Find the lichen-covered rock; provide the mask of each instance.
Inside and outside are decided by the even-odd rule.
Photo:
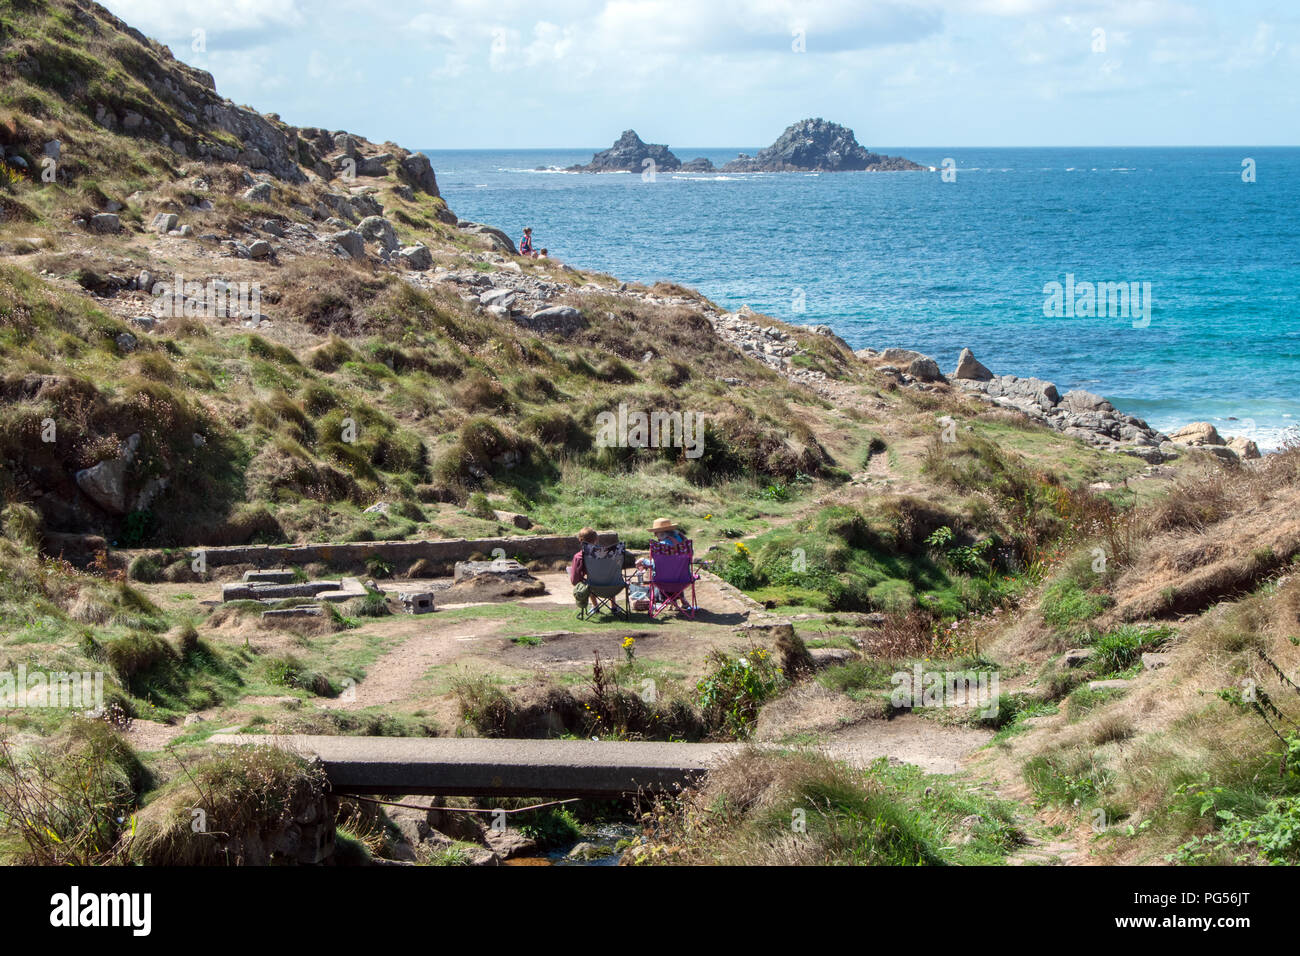
[[[391,252],[397,249],[399,244],[394,228],[389,220],[376,215],[363,219],[358,225],[357,230],[366,240],[377,240],[384,249]]]
[[[419,271],[423,271],[432,268],[433,262],[432,252],[422,244],[401,249],[399,255],[409,268]]]
[[[519,255],[515,244],[506,233],[499,229],[485,224],[459,220],[457,224],[457,228],[470,234],[488,237],[498,251],[512,255]]]

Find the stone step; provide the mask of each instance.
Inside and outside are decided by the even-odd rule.
[[[249,570],[244,573],[242,580],[246,583],[271,584],[294,584],[296,575],[290,570]]]
[[[267,610],[260,616],[264,619],[286,619],[322,617],[323,609],[318,605],[309,605],[307,606]]]
[[[365,588],[357,578],[345,577],[337,589],[319,591],[315,596],[319,600],[334,603],[342,603],[355,598],[363,597],[368,593]]]

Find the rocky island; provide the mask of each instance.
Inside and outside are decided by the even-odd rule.
[[[610,148],[596,153],[589,164],[570,166],[567,171],[572,172],[642,172],[646,167],[646,161],[650,160],[658,170],[672,171],[679,169],[683,164],[664,144],[646,144],[633,129],[624,131]]]
[[[720,169],[724,172],[815,172],[864,171],[921,171],[927,168],[901,157],[894,157],[872,152],[858,143],[852,129],[820,118],[809,118],[790,125],[774,143],[754,156],[743,153]],[[712,160],[700,156],[683,164],[664,144],[647,144],[631,129],[623,132],[611,148],[596,153],[588,164],[567,167],[569,172],[641,172],[647,168],[647,161],[652,161],[657,170],[693,173],[717,172]]]
[[[786,172],[809,171],[828,172],[851,171],[920,171],[926,168],[902,157],[893,157],[869,151],[858,143],[851,129],[820,118],[810,118],[789,126],[773,144],[753,157],[743,154],[722,167],[722,172]]]

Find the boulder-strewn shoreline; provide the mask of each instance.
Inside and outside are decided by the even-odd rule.
[[[944,377],[935,359],[916,351],[891,347],[879,351],[867,348],[856,351],[858,357],[896,375],[905,384],[944,381],[999,406],[1012,408],[1062,433],[1099,448],[1131,454],[1155,465],[1172,459],[1190,448],[1200,448],[1224,460],[1258,459],[1261,455],[1255,442],[1241,436],[1225,440],[1211,423],[1194,422],[1169,435],[1150,427],[1145,420],[1122,412],[1103,397],[1079,388],[1061,394],[1054,383],[1039,378],[993,373],[977,360],[969,348],[962,349],[953,372]]]
[[[1130,454],[1154,465],[1173,460],[1189,450],[1198,449],[1227,461],[1253,460],[1262,457],[1256,442],[1243,436],[1222,436],[1211,422],[1193,422],[1168,435],[1150,427],[1146,420],[1124,413],[1107,400],[1086,390],[1070,390],[1061,394],[1054,383],[1038,378],[994,373],[977,360],[969,348],[963,348],[951,373],[944,375],[936,359],[914,350],[899,348],[861,349],[853,353],[860,359],[897,378],[898,384],[927,391],[945,383],[997,406],[1016,410],[1031,419],[1102,450]],[[825,383],[825,373],[801,367],[793,360],[805,351],[792,334],[757,321],[757,314],[744,305],[735,312],[706,312],[706,316],[720,336],[736,347],[796,382],[815,387]],[[846,350],[850,347],[830,326],[821,324],[802,327],[833,339]]]

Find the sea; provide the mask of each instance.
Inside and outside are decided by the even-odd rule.
[[[797,324],[830,326],[854,348],[904,347],[934,356],[947,373],[964,346],[995,373],[1045,378],[1062,391],[1086,388],[1166,433],[1193,421],[1212,421],[1224,435],[1245,435],[1267,450],[1300,439],[1300,148],[951,148],[871,147],[928,166],[925,172],[857,173],[568,173],[565,167],[588,162],[596,149],[424,150],[433,162],[441,192],[460,218],[497,225],[517,239],[531,225],[536,245],[563,262],[638,282],[670,281],[694,287],[728,310],[744,306]],[[674,148],[682,162],[701,155],[720,165],[757,147]]]

